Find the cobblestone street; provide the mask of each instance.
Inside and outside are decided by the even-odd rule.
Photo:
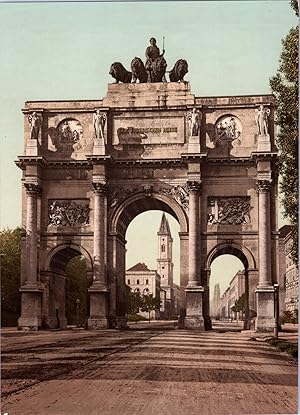
[[[144,324],[132,325],[130,330],[120,332],[115,330],[95,331],[73,330],[44,332],[19,332],[11,330],[2,332],[2,413],[6,412],[10,415],[20,414],[63,415],[90,414],[113,415],[156,414],[160,415],[239,414],[297,414],[297,365],[292,358],[267,344],[251,339],[249,333],[228,331],[223,333],[219,331],[203,332],[174,330],[174,324],[158,322],[150,325]]]

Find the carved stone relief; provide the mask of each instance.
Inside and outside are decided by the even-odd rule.
[[[108,189],[108,206],[112,208],[119,204],[123,200],[134,194],[143,192],[145,197],[151,197],[154,190],[151,185],[135,186],[116,187]],[[179,186],[163,187],[156,190],[160,193],[170,196],[180,204],[186,212],[188,212],[189,204],[189,193],[187,185],[183,186]]]
[[[166,188],[161,188],[158,190],[162,193],[172,197],[174,199],[181,205],[186,212],[188,212],[189,208],[189,190],[187,185],[182,186],[178,185],[179,186],[174,186]]]
[[[216,224],[225,224],[236,225],[247,224],[251,223],[250,210],[250,197],[208,197],[208,218],[207,222],[209,225]]]
[[[88,200],[50,200],[48,207],[49,225],[64,226],[80,226],[89,224],[89,204]]]
[[[236,116],[230,115],[225,115],[218,119],[215,125],[215,146],[221,146],[230,144],[235,145],[240,145],[241,143],[239,138],[241,134],[242,130],[242,126],[240,121]]]
[[[126,186],[124,187],[117,187],[109,188],[108,191],[108,206],[112,208],[114,207],[130,195],[136,193],[140,191],[142,191],[142,187]]]
[[[58,124],[56,128],[49,128],[48,133],[48,150],[55,153],[55,152],[67,154],[71,155],[72,153],[81,152],[87,150],[87,148],[92,148],[92,140],[88,139],[88,142],[84,136],[83,126],[80,121],[72,118],[68,118],[63,120]]]

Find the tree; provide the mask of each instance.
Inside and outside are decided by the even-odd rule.
[[[292,226],[293,245],[292,252],[292,256],[295,262],[298,262],[298,162],[298,26],[291,29],[286,38],[282,40],[283,49],[280,56],[279,67],[275,76],[270,79],[270,85],[277,100],[278,107],[276,124],[279,126],[279,133],[277,139],[277,146],[280,152],[279,165],[279,172],[281,176],[280,184],[283,197],[282,203],[285,217],[289,218]],[[291,0],[291,6],[298,17],[298,0]]]
[[[150,295],[143,295],[142,298],[141,311],[150,313],[149,314],[149,324],[150,322],[151,311],[159,310],[160,308],[161,302],[160,298],[156,297],[153,297],[153,294],[148,294]]]
[[[234,306],[231,307],[231,309],[235,314],[235,320],[236,318],[236,313],[241,312],[242,312],[242,314],[246,312],[247,303],[246,300],[246,295],[244,292],[235,302]]]
[[[0,263],[1,271],[1,326],[13,326],[17,325],[17,320],[20,315],[20,295],[19,291],[20,283],[20,271],[21,249],[21,228],[12,229],[6,229],[0,232],[0,256],[1,265]]]
[[[142,299],[139,292],[138,291],[132,292],[130,287],[128,286],[126,286],[127,294],[127,314],[134,315],[136,315],[139,311],[142,303]]]

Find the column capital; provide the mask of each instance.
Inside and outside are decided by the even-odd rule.
[[[201,189],[201,182],[197,181],[187,181],[187,186],[190,194],[191,193],[199,193]]]
[[[269,180],[257,180],[256,184],[257,188],[257,192],[260,193],[265,193],[270,191],[271,185],[271,181]]]
[[[40,185],[38,184],[25,182],[24,185],[27,194],[30,195],[40,196],[42,191],[42,189]]]
[[[95,194],[99,194],[106,195],[108,190],[107,188],[107,184],[102,182],[92,182],[93,190]]]

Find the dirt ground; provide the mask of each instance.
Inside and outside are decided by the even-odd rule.
[[[173,324],[157,323],[132,325],[130,330],[124,331],[111,330],[97,331],[72,330],[44,332],[32,332],[2,331],[2,407],[1,414],[16,415],[34,414],[45,415],[176,415],[297,414],[297,364],[292,358],[265,343],[251,339],[249,333],[221,330],[206,332],[175,330]]]

